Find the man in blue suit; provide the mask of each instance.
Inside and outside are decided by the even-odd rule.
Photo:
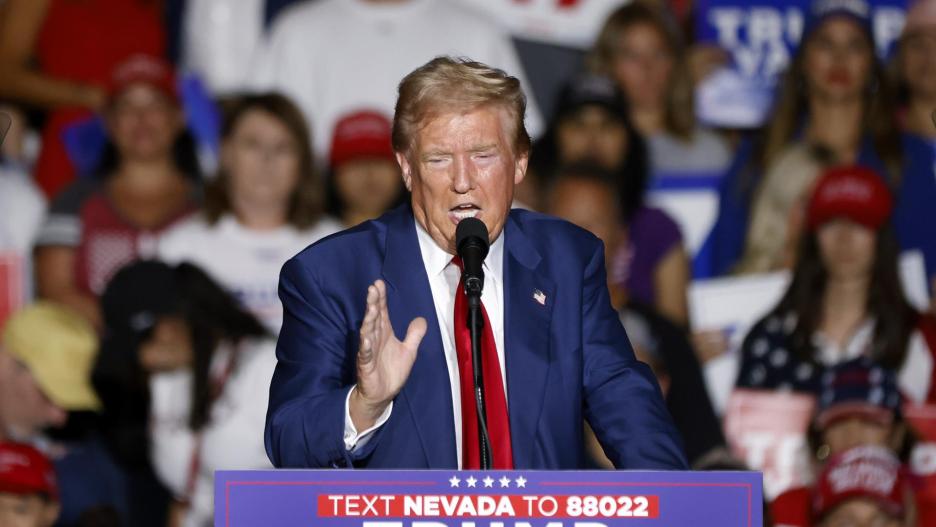
[[[531,143],[523,125],[525,99],[516,79],[479,63],[440,56],[409,74],[400,84],[392,141],[411,200],[402,208],[316,243],[286,263],[281,273],[280,294],[286,312],[277,350],[278,363],[272,383],[265,439],[270,460],[278,467],[471,468],[477,467],[476,435],[471,428],[470,383],[459,327],[459,268],[454,260],[456,224],[467,216],[481,219],[488,228],[491,246],[484,264],[485,284],[482,296],[487,330],[484,340],[487,417],[495,468],[572,469],[584,466],[583,421],[588,421],[615,467],[635,469],[682,469],[686,466],[677,435],[651,371],[636,359],[607,293],[602,243],[587,232],[561,220],[511,208],[514,188],[525,176]]]

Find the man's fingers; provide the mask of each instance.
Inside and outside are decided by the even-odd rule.
[[[368,363],[373,357],[374,334],[375,324],[378,317],[377,301],[378,291],[374,285],[368,287],[367,302],[364,320],[362,321],[359,334],[360,340],[360,348],[358,356],[359,362]]]
[[[379,310],[381,317],[381,321],[387,318],[388,311],[386,299],[386,288],[385,283],[381,280],[377,280],[374,285],[377,292],[377,306]]]
[[[403,344],[406,349],[410,349],[416,351],[427,331],[427,322],[425,318],[421,317],[414,318],[409,325],[407,331]]]
[[[381,280],[377,280],[374,285],[377,291],[377,303],[378,315],[376,324],[380,342],[384,342],[388,337],[393,335],[393,331],[391,326],[387,304],[386,287],[385,283]]]

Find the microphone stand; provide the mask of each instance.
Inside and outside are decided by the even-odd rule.
[[[468,279],[465,283],[465,290],[468,302],[468,313],[467,324],[471,341],[472,364],[476,410],[478,422],[480,469],[490,471],[492,458],[489,435],[486,423],[486,405],[484,391],[481,344],[484,324],[481,308],[481,291],[482,285],[479,279]]]

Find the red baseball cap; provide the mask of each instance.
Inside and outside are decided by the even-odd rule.
[[[337,167],[348,161],[364,157],[375,158],[395,159],[391,143],[392,123],[383,113],[370,110],[362,110],[347,115],[341,118],[336,124],[331,146],[330,159],[332,167]]]
[[[881,227],[887,220],[892,210],[893,200],[891,193],[882,177],[871,169],[856,165],[828,168],[820,177],[815,187],[808,206],[807,223],[810,230],[814,230],[829,220],[839,217],[844,217],[875,230]]]
[[[172,66],[165,60],[155,56],[143,54],[138,54],[130,57],[116,66],[112,72],[107,88],[108,98],[112,100],[131,84],[138,83],[145,83],[157,89],[175,101],[178,100],[175,74]]]
[[[831,458],[823,469],[816,484],[813,500],[813,511],[816,519],[820,519],[847,500],[860,498],[869,499],[876,502],[884,511],[895,517],[901,517],[904,513],[904,492],[908,487],[909,483],[899,461],[890,450],[877,446],[859,446]]]
[[[23,444],[7,442],[0,442],[0,492],[20,495],[31,494],[43,494],[57,500],[58,490],[54,470],[51,463],[41,452],[30,446]]]

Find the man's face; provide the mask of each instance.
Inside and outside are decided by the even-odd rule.
[[[412,193],[412,204],[415,217],[437,244],[451,254],[455,254],[455,229],[460,220],[476,216],[486,224],[492,242],[500,235],[513,199],[514,186],[522,181],[527,168],[528,154],[516,154],[513,145],[512,128],[508,111],[501,106],[482,106],[466,112],[443,113],[432,118],[416,133],[409,154],[396,153],[406,186]]]
[[[29,369],[10,354],[0,349],[0,426],[5,430],[0,430],[0,437],[6,432],[14,434],[18,440],[26,440],[40,432],[43,428],[64,425],[67,418],[67,413],[48,399],[39,386]]]

